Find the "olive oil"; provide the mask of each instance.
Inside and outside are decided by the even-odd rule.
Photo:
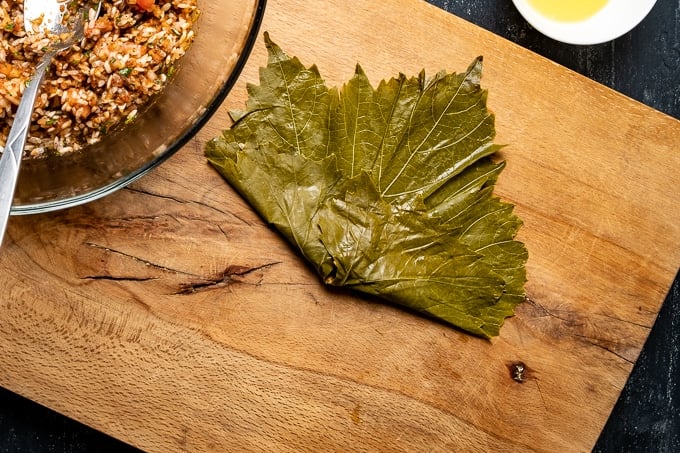
[[[576,22],[584,20],[594,15],[599,11],[607,4],[609,0],[528,0],[528,3],[537,11],[543,15],[551,19],[562,22]]]

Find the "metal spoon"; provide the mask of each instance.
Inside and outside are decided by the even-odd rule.
[[[0,159],[0,245],[4,236],[8,221],[19,171],[35,101],[47,69],[55,55],[67,49],[82,39],[84,32],[84,23],[91,17],[97,17],[103,0],[79,2],[75,0],[24,0],[24,26],[27,34],[42,32],[52,32],[54,40],[39,62],[33,75],[25,89],[18,107],[13,124],[8,135],[6,145]],[[78,3],[78,9],[71,8]]]

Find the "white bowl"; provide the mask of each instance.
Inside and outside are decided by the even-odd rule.
[[[568,44],[587,45],[603,43],[617,38],[631,30],[643,20],[655,4],[657,0],[611,0],[599,11],[594,15],[584,20],[576,22],[562,22],[550,19],[534,9],[528,0],[512,0],[520,13],[533,27],[546,36]]]

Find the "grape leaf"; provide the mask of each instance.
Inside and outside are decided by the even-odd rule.
[[[428,81],[424,72],[410,78],[401,74],[373,88],[359,64],[353,77],[341,89],[327,87],[316,66],[305,67],[297,58],[289,56],[264,33],[269,56],[267,66],[260,70],[260,85],[249,84],[246,110],[232,113],[233,125],[206,145],[206,157],[225,179],[314,266],[324,283],[364,292],[440,319],[470,333],[487,338],[497,335],[503,322],[524,299],[526,247],[514,238],[522,223],[511,206],[493,195],[493,187],[506,163],[491,159],[501,146],[494,144],[494,115],[486,108],[487,92],[480,87],[482,60],[480,56],[461,74],[441,72]]]

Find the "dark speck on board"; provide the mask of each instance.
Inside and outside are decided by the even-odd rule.
[[[526,380],[527,367],[525,363],[520,361],[516,361],[508,365],[510,372],[510,377],[516,382],[520,383],[524,383]]]

